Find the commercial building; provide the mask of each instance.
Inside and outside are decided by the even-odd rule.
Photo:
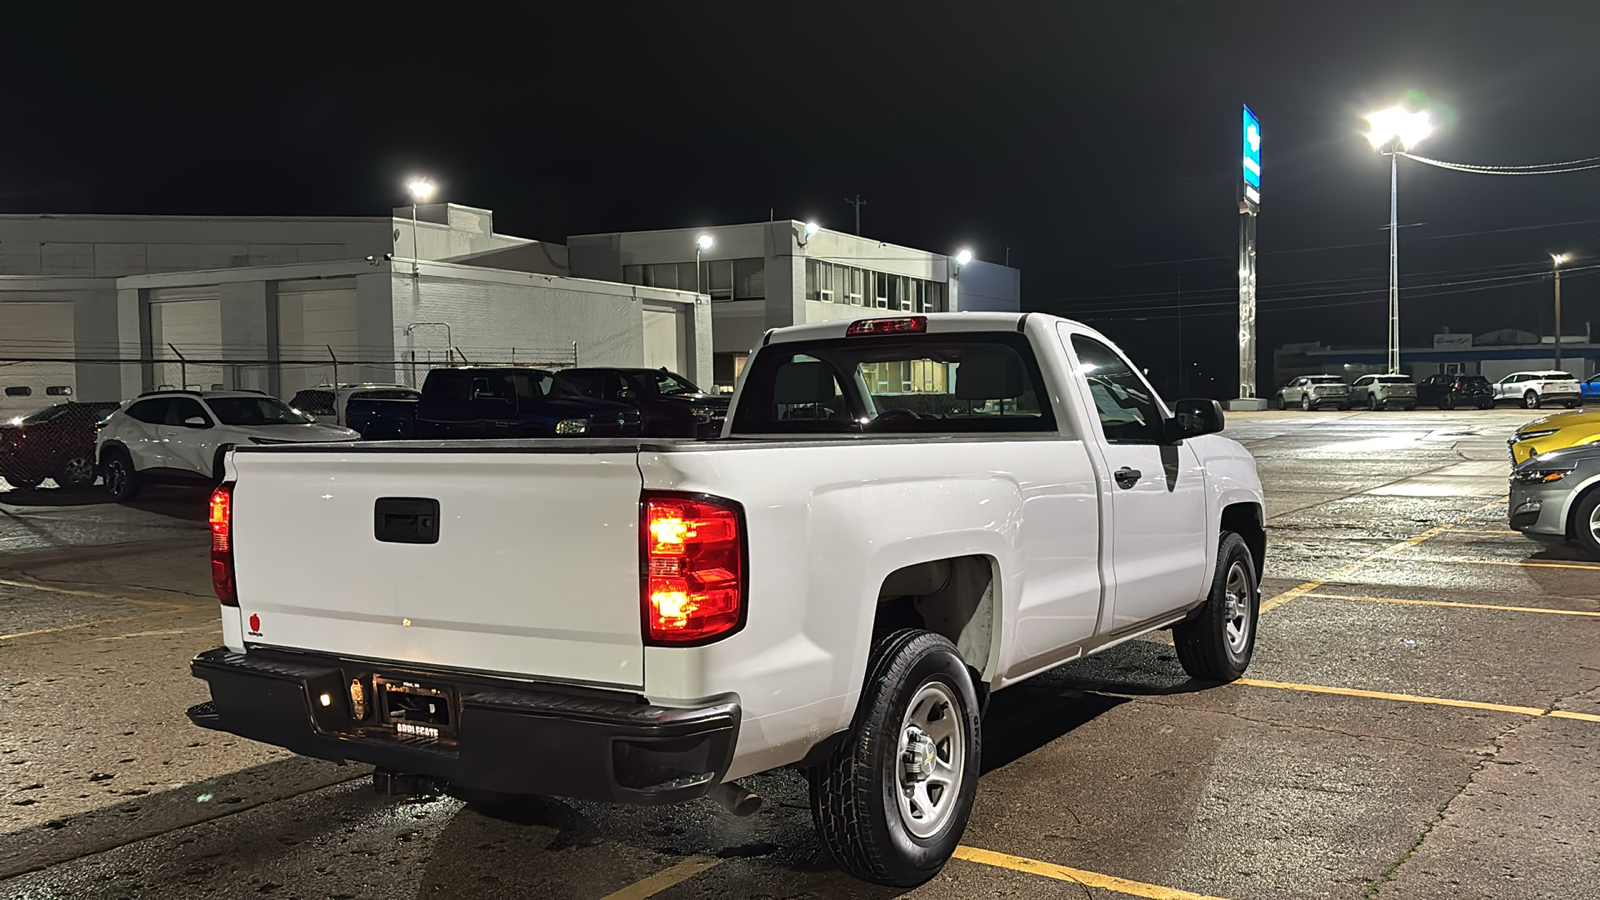
[[[31,409],[64,397],[110,401],[162,386],[259,389],[284,398],[305,387],[341,380],[419,382],[429,367],[449,363],[664,366],[698,383],[730,390],[748,352],[768,328],[837,318],[948,310],[1018,310],[1021,277],[1015,269],[913,249],[788,221],[694,229],[577,236],[565,246],[495,233],[490,210],[437,203],[406,208],[384,217],[350,218],[0,215],[0,410]],[[912,391],[915,372],[878,373]]]
[[[1430,347],[1401,348],[1401,371],[1417,380],[1441,373],[1480,374],[1492,382],[1512,372],[1549,369],[1554,366],[1555,338],[1513,329],[1506,329],[1483,334],[1443,333],[1435,335]],[[1382,348],[1333,347],[1318,343],[1287,344],[1274,352],[1274,390],[1294,378],[1310,374],[1337,374],[1351,380],[1362,375],[1388,371],[1387,352]],[[1585,333],[1564,335],[1561,342],[1562,368],[1581,379],[1600,371],[1600,344],[1593,343],[1586,327]]]
[[[574,236],[568,239],[572,273],[588,278],[698,292],[710,297],[714,384],[730,390],[750,351],[769,328],[836,319],[913,312],[1020,309],[1020,272],[1009,267],[973,260],[962,266],[950,255],[914,249],[828,229],[812,229],[799,221],[783,220],[763,223]],[[701,236],[709,238],[709,247],[701,248]],[[909,370],[905,387],[911,389]]]

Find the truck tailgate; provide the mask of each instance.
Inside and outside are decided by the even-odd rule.
[[[633,687],[643,685],[638,529],[641,482],[635,452],[609,448],[580,452],[511,449],[460,451],[439,447],[245,451],[234,454],[234,551],[240,609],[247,645],[311,650],[357,658],[390,660],[578,683]],[[403,503],[403,499],[438,501],[436,543],[394,541],[428,529],[405,517],[429,506]],[[386,513],[398,516],[380,540],[377,530]]]

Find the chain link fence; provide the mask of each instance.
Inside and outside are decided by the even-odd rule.
[[[578,365],[580,347],[575,344],[539,347],[417,349],[391,359],[326,348],[324,353],[272,360],[235,357],[171,346],[148,358],[18,356],[0,357],[0,490],[83,489],[95,483],[95,424],[124,402],[147,390],[258,391],[291,402],[298,394],[352,384],[397,385],[419,389],[431,369],[454,366],[514,366],[554,370]]]

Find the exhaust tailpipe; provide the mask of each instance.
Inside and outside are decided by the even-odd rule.
[[[735,782],[725,782],[713,787],[708,796],[729,812],[738,817],[747,817],[757,812],[763,805],[762,798]]]

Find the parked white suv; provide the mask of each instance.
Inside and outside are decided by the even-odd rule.
[[[1525,408],[1534,409],[1547,405],[1560,403],[1574,409],[1581,404],[1580,386],[1576,378],[1567,372],[1550,370],[1546,371],[1530,371],[1511,373],[1493,384],[1495,402],[1520,401]]]
[[[116,410],[100,425],[96,439],[96,457],[109,491],[120,500],[135,500],[146,481],[213,482],[220,480],[222,455],[230,445],[358,441],[359,435],[348,428],[315,424],[313,418],[268,395],[252,392],[157,391],[143,394]]]

